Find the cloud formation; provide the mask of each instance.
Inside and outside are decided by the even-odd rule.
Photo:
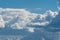
[[[29,11],[25,9],[19,9],[7,8],[0,8],[0,14],[2,17],[1,16],[0,19],[1,21],[1,18],[5,21],[2,22],[6,23],[4,25],[5,27],[8,26],[12,28],[13,29],[23,29],[27,27],[31,27],[38,25],[39,26],[44,26],[49,24],[52,20],[52,19],[56,17],[57,14],[58,16],[58,13],[56,12],[54,12],[50,10],[46,11],[44,14],[32,13]],[[28,30],[30,31],[31,28]],[[33,30],[32,31],[33,33]]]

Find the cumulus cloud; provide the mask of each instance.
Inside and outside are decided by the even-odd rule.
[[[56,12],[54,12],[50,10],[46,11],[44,14],[32,13],[29,11],[25,9],[19,9],[7,8],[0,8],[1,12],[0,10],[0,15],[1,15],[3,20],[5,21],[3,21],[5,24],[4,23],[5,27],[8,26],[12,28],[13,29],[25,29],[23,28],[28,27],[34,25],[43,26],[47,25],[51,22],[52,18],[53,18],[57,17],[55,16],[59,14]],[[29,28],[29,31],[33,32],[35,31],[31,28]]]

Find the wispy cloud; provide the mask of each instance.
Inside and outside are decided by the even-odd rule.
[[[60,0],[58,0],[57,3],[58,4],[57,7],[59,11],[60,9]]]
[[[36,10],[42,10],[42,8],[36,8]]]

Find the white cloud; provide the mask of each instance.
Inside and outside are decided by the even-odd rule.
[[[34,28],[30,27],[28,29],[29,32],[34,32],[35,31]]]
[[[51,21],[47,21],[47,17],[49,17],[55,18],[55,17],[57,14],[57,12],[53,12],[50,10],[43,14],[31,13],[31,12],[24,9],[17,9],[5,8],[0,8],[1,12],[0,10],[0,15],[4,16],[3,17],[3,19],[5,23],[4,25],[8,25],[13,29],[24,29],[24,28],[29,26],[27,26],[28,24],[35,25],[44,26],[49,24],[50,22]],[[31,31],[33,32],[33,28]],[[48,19],[51,20],[51,19],[52,18]],[[50,15],[51,16],[49,16],[49,15]],[[30,32],[30,29],[29,30]]]
[[[39,23],[41,22],[32,23],[30,24],[35,25],[44,26],[50,23],[47,21],[43,22]]]
[[[16,23],[11,26],[13,29],[23,29],[25,27],[22,27],[22,22],[20,26],[18,23]]]
[[[58,16],[58,12],[54,12],[50,10],[49,9],[46,13],[48,14],[46,15],[51,15],[54,19],[56,16],[57,14]]]
[[[35,19],[31,20],[32,22],[29,23],[29,27],[31,25],[43,26],[45,26],[49,24],[50,22],[51,24],[52,18],[53,18],[57,17],[55,16],[59,14],[56,12],[54,12],[50,10],[47,11],[43,14],[33,14],[33,16],[31,16]]]
[[[0,28],[4,28],[5,27],[5,23],[1,15],[0,16]]]

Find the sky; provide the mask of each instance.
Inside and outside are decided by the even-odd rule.
[[[0,0],[0,7],[5,8],[21,8],[26,9],[32,12],[39,13],[43,13],[47,10],[49,10],[56,11],[57,9],[57,0]]]
[[[59,27],[60,29],[59,25],[60,27],[60,18],[59,20],[60,16],[60,13],[59,14],[58,9],[60,11],[60,6],[57,5],[57,0],[0,0],[0,35],[20,35],[22,37],[21,40],[54,40],[58,38],[59,38],[58,40],[60,39],[60,37],[59,39],[60,32],[57,31],[60,31]]]

